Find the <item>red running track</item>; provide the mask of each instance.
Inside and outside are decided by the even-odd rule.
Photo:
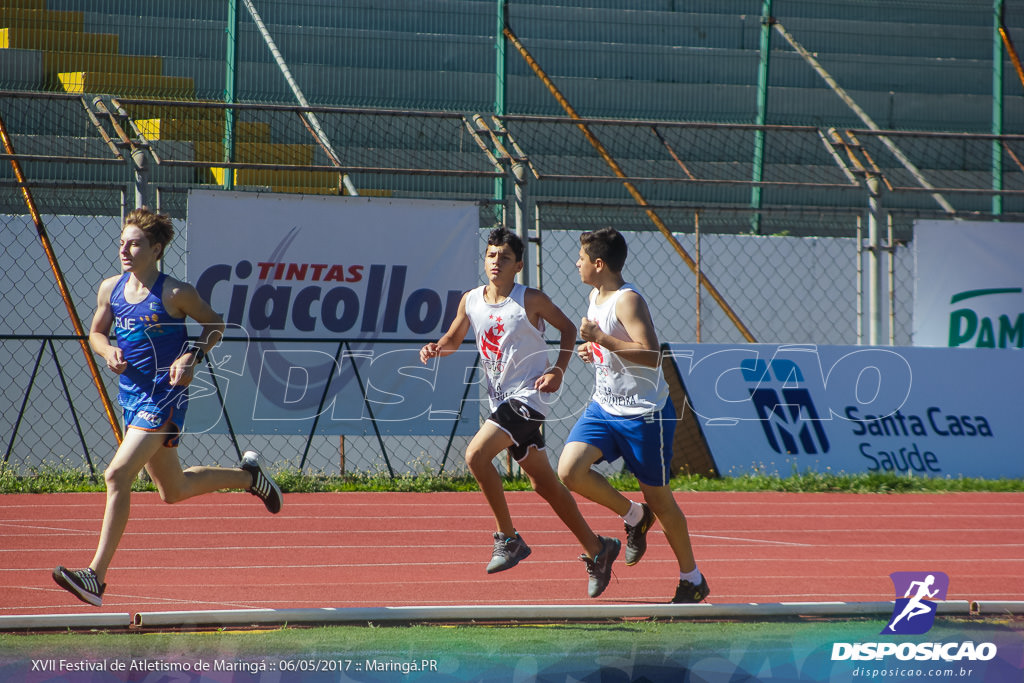
[[[574,538],[535,492],[509,492],[508,498],[517,527],[534,553],[514,569],[489,576],[484,569],[491,554],[493,521],[480,493],[335,493],[286,495],[282,514],[270,516],[255,497],[242,493],[213,494],[172,506],[162,503],[155,493],[134,494],[131,521],[107,578],[108,586],[102,609],[83,604],[55,585],[49,575],[56,564],[80,569],[92,559],[104,505],[104,494],[0,495],[0,616],[108,611],[125,612],[267,608],[363,607],[522,604],[665,603],[675,590],[677,567],[658,525],[651,531],[648,555],[634,568],[617,561],[611,585],[598,600],[586,597],[587,576]],[[1024,493],[878,494],[713,493],[677,493],[688,519],[696,557],[711,586],[710,603],[758,603],[818,601],[886,601],[895,598],[889,574],[895,571],[942,571],[950,576],[948,600],[1021,600],[1024,593]],[[584,500],[580,508],[598,533],[623,537],[622,521],[604,509]]]

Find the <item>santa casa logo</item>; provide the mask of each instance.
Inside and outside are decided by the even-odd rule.
[[[916,635],[926,633],[934,624],[936,609],[936,601],[946,600],[949,583],[949,577],[943,572],[895,572],[890,575],[896,594],[896,598],[892,617],[887,625],[880,633],[889,634]]]
[[[804,385],[804,376],[799,366],[792,360],[775,358],[770,361],[756,358],[742,360],[740,368],[744,381],[755,384],[749,388],[751,400],[769,445],[776,452],[782,454],[820,454],[829,452],[830,444],[809,390]]]

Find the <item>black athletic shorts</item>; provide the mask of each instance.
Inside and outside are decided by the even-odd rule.
[[[545,443],[541,427],[544,422],[544,416],[523,402],[516,399],[510,399],[501,404],[487,419],[510,435],[514,444],[508,448],[510,455],[518,462],[526,456],[530,446],[534,446],[539,450],[545,450]]]

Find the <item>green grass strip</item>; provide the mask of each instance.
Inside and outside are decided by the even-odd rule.
[[[808,492],[881,493],[1000,492],[1024,492],[1024,479],[932,478],[885,472],[853,474],[839,474],[807,470],[784,477],[775,474],[757,473],[731,477],[711,478],[695,475],[681,475],[671,481],[673,489],[681,491]],[[393,492],[478,491],[478,485],[469,474],[444,475],[424,474],[389,476],[385,474],[360,473],[341,475],[314,474],[285,470],[274,475],[285,493],[342,492]],[[17,474],[10,468],[0,466],[0,493],[52,493],[105,491],[102,477],[91,478],[85,471],[44,467],[25,474]],[[614,487],[627,491],[635,491],[639,488],[635,476],[617,473],[609,478]],[[530,490],[530,483],[524,476],[505,478],[505,490]],[[140,478],[133,487],[135,491],[155,491],[150,482]]]

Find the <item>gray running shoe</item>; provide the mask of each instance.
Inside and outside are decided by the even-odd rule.
[[[596,598],[606,589],[611,577],[612,564],[621,550],[621,542],[616,538],[597,536],[603,545],[602,549],[596,557],[592,559],[584,554],[578,558],[585,563],[589,577],[588,592],[590,597]]]
[[[710,591],[706,579],[701,574],[701,580],[700,584],[696,586],[692,583],[688,581],[680,580],[671,603],[700,603],[708,596]]]
[[[106,584],[99,582],[95,573],[91,568],[81,570],[71,571],[62,566],[57,566],[52,575],[57,584],[83,601],[96,606],[102,606],[102,596],[105,590]]]
[[[646,536],[656,519],[646,503],[641,503],[643,510],[643,515],[639,523],[634,526],[625,524],[626,538],[625,565],[632,566],[639,562],[647,550],[647,541]]]
[[[498,531],[493,534],[494,542],[493,555],[486,569],[487,573],[494,573],[510,569],[531,554],[532,550],[527,546],[518,533],[513,537],[508,537]]]
[[[241,468],[252,475],[252,484],[248,491],[262,500],[269,512],[276,514],[281,511],[283,501],[281,489],[276,483],[266,472],[259,461],[259,453],[250,450],[245,452],[242,457]]]

